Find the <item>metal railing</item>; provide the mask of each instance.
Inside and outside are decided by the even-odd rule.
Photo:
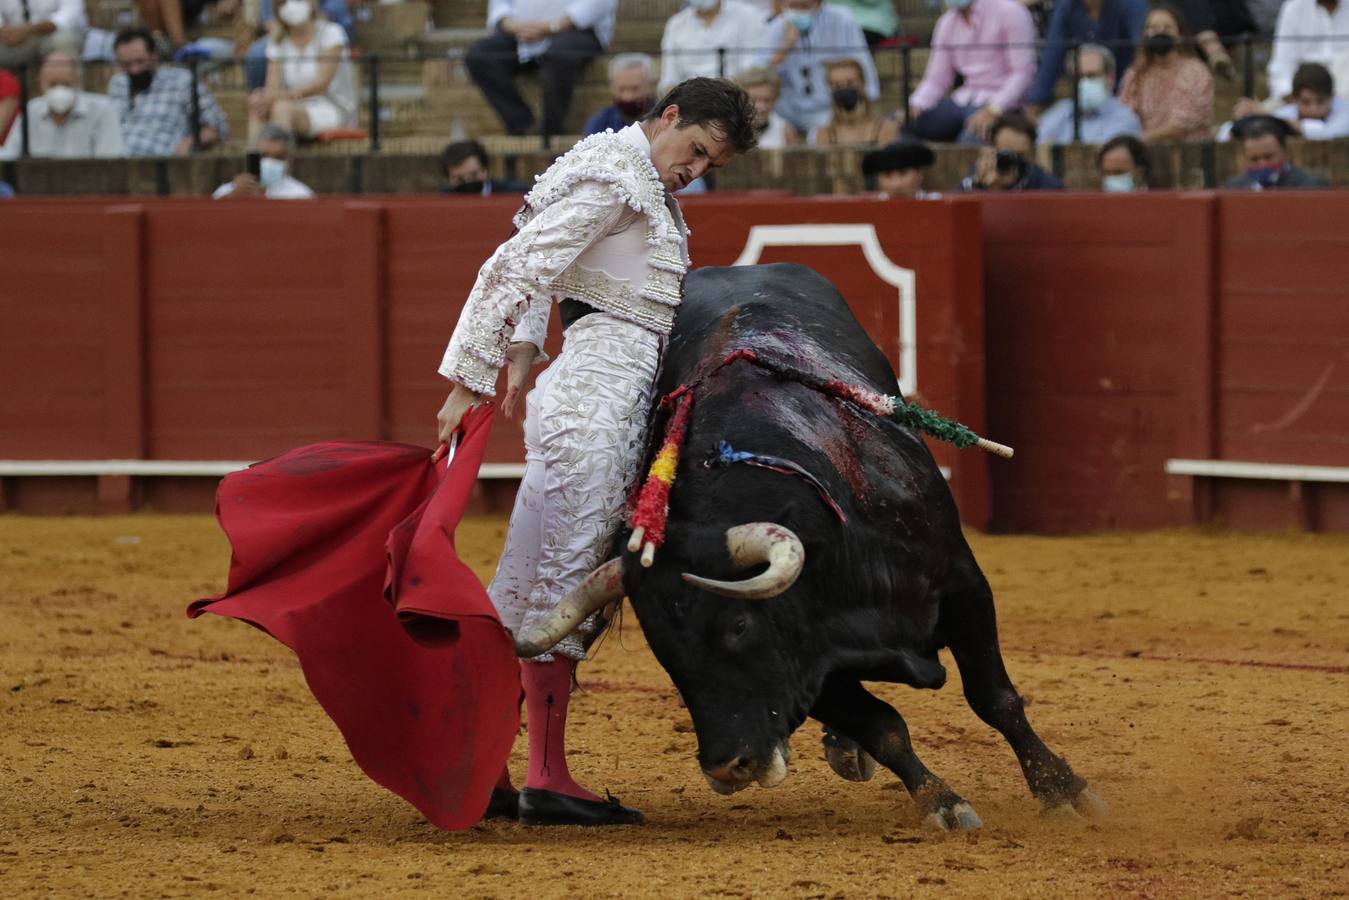
[[[1085,42],[1104,46],[1116,53],[1121,49],[1139,50],[1137,42],[1101,40],[1052,43],[1039,40],[1023,44],[1006,43],[949,47],[903,43],[870,51],[874,59],[881,60],[888,54],[896,59],[897,74],[882,80],[898,89],[899,99],[906,121],[912,121],[911,97],[918,84],[915,54],[931,55],[942,52],[1023,49],[1042,55],[1047,48],[1061,49],[1074,63],[1067,67],[1074,86],[1066,97],[1072,101],[1073,142],[1080,142],[1083,113],[1076,85],[1080,64],[1080,50]],[[365,107],[359,115],[367,134],[365,148],[370,153],[380,152],[383,142],[381,123],[383,118],[384,82],[388,64],[397,63],[415,64],[446,59],[445,53],[413,53],[389,56],[369,52],[349,60],[365,80]],[[232,67],[243,68],[243,60],[205,60],[196,56],[183,63],[193,79],[189,119],[194,151],[201,151],[202,112],[199,86],[210,81],[213,73]],[[1273,40],[1250,33],[1222,38],[1227,47],[1241,50],[1241,97],[1255,97],[1259,77],[1257,51],[1273,46]],[[744,46],[715,48],[718,72],[734,76],[732,59],[774,52],[777,48]],[[20,82],[20,113],[27,111],[35,68],[22,65],[15,70]],[[859,52],[857,47],[812,47],[815,59],[826,60]],[[1293,43],[1336,41],[1349,48],[1349,36],[1283,36],[1279,40]],[[21,128],[21,159],[31,157],[30,124],[26,115],[20,115],[15,127]],[[585,54],[585,58],[601,65],[618,54],[617,50],[596,55]],[[540,135],[546,150],[555,135],[544,133]],[[451,51],[450,60],[463,60],[462,51]],[[706,57],[710,50],[699,49],[686,52]],[[1116,71],[1117,84],[1124,72]]]

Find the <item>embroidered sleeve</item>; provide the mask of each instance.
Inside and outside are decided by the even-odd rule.
[[[611,185],[589,180],[578,182],[521,226],[517,233],[501,245],[480,270],[439,368],[440,374],[481,394],[494,396],[497,375],[514,332],[526,319],[527,340],[542,342],[551,301],[550,284],[593,242],[610,232],[628,207],[624,196]]]

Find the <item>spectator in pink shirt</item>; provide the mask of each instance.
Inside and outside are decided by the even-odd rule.
[[[1004,111],[1019,107],[1035,76],[1036,34],[1031,14],[1020,0],[945,0],[948,8],[935,25],[931,54],[922,81],[909,99],[911,120],[905,132],[927,141],[985,143],[992,125]],[[961,86],[952,91],[958,75],[964,79]]]

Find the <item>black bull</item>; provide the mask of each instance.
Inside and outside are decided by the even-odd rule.
[[[954,500],[930,452],[916,433],[746,360],[716,368],[734,350],[748,349],[813,374],[857,384],[886,395],[897,392],[895,373],[831,283],[807,267],[780,265],[700,269],[689,276],[658,384],[657,396],[694,384],[694,407],[671,496],[666,540],[649,569],[630,551],[622,556],[622,581],[651,647],[689,707],[698,737],[700,764],[711,786],[725,794],[756,781],[769,787],[786,776],[787,739],[809,716],[823,723],[828,760],[842,776],[863,781],[879,762],[899,776],[929,824],[942,828],[978,827],[979,819],[969,805],[918,759],[901,714],[861,686],[867,680],[938,689],[946,678],[936,652],[947,646],[958,665],[967,702],[980,718],[1004,735],[1014,751],[1033,794],[1046,805],[1099,813],[1104,806],[1064,759],[1050,751],[1033,730],[1000,655],[992,593],[962,533]],[[727,530],[748,523],[773,523],[797,536],[805,565],[781,593],[766,599],[744,599],[710,592],[685,580],[685,573],[733,582],[751,575],[728,548]],[[730,449],[787,459],[813,476],[716,459],[725,442]],[[658,445],[665,414],[652,416]],[[618,565],[611,568],[610,595],[617,590]]]

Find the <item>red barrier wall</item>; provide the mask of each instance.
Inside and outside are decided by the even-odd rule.
[[[22,387],[0,398],[0,459],[254,459],[318,440],[380,438],[429,444],[446,385],[434,371],[478,267],[510,229],[513,199],[423,199],[217,205],[206,201],[149,202],[132,206],[47,202],[8,203],[0,214],[0,235],[13,276],[0,283],[0,316],[18,326],[6,333],[0,381]],[[808,202],[733,197],[698,199],[686,205],[699,264],[726,264],[739,257],[754,225],[811,223],[842,227],[852,235],[832,246],[812,246],[811,233],[795,235],[796,246],[765,246],[762,261],[792,259],[811,264],[840,287],[865,327],[898,367],[908,347],[918,395],[938,409],[983,429],[982,329],[978,256],[960,258],[951,248],[978,245],[978,206],[972,203],[907,204],[909,216],[891,216],[894,207],[858,199]],[[989,522],[987,459],[938,447],[967,522],[980,528]],[[9,504],[21,508],[77,508],[80,484],[54,479],[7,479]],[[522,460],[518,422],[501,421],[494,433],[489,462]],[[103,479],[99,488],[104,505],[134,502],[129,480]],[[901,296],[908,291],[917,335],[901,328]],[[156,483],[157,498],[173,506],[170,491],[194,490],[176,481]],[[555,320],[549,350],[556,353],[561,337]]]
[[[1167,525],[1220,519],[1241,527],[1349,529],[1349,485],[1167,475],[1171,458],[1349,467],[1349,292],[1345,277],[1349,193],[1291,195],[1202,194],[993,196],[915,203],[754,195],[690,199],[693,257],[705,265],[734,263],[755,233],[795,225],[787,244],[764,239],[760,261],[791,259],[815,266],[841,288],[871,335],[897,365],[911,347],[920,400],[1018,448],[1013,463],[937,447],[968,523],[1008,530],[1058,531]],[[0,205],[0,323],[0,459],[251,459],[319,439],[375,437],[428,444],[445,385],[433,372],[478,266],[509,228],[512,199],[416,198],[281,204],[213,204],[208,201],[25,201]],[[0,479],[0,501],[21,509],[84,509],[96,499],[91,479]],[[212,487],[206,479],[163,479],[138,485],[112,478],[99,480],[97,498],[104,507],[126,505],[140,489],[154,505],[207,504]],[[500,422],[491,451],[493,461],[519,460],[518,423]],[[901,334],[904,269],[912,273],[915,338]]]

